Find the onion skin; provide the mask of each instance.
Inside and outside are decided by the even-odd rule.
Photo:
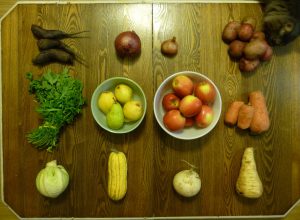
[[[169,39],[165,41],[161,44],[161,51],[164,55],[171,56],[175,56],[177,54],[178,50],[178,45],[176,41],[176,37],[171,38],[173,39]]]
[[[133,31],[126,31],[121,33],[116,37],[115,42],[115,48],[118,56],[123,58],[126,57],[134,57],[138,56],[141,52],[141,41],[138,35]]]

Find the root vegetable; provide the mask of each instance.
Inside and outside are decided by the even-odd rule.
[[[250,24],[252,26],[253,30],[255,30],[257,21],[256,20],[254,17],[248,16],[246,18],[245,16],[242,20],[242,24]]]
[[[169,39],[165,41],[161,44],[161,51],[164,55],[171,56],[175,56],[177,54],[178,50],[178,45],[176,41],[176,37],[171,38],[173,39]]]
[[[244,49],[244,55],[246,59],[251,60],[258,59],[264,55],[267,49],[268,45],[266,41],[258,39],[254,39],[256,40],[251,41],[247,44],[246,45]]]
[[[246,43],[239,40],[236,40],[232,41],[229,45],[228,51],[229,55],[233,58],[237,58],[235,59],[241,58],[243,54],[243,50],[246,44]]]
[[[244,23],[244,24],[241,25],[238,32],[238,38],[243,41],[249,41],[251,38],[253,34],[254,30],[252,26],[252,25]]]
[[[73,56],[75,56],[75,54],[73,50],[67,45],[59,40],[53,39],[41,39],[37,41],[37,45],[40,50],[54,49],[54,48],[63,50],[68,53],[72,55]]]
[[[236,190],[238,194],[247,198],[260,198],[263,192],[263,186],[257,171],[255,159],[254,154],[254,149],[251,147],[249,147],[245,149],[243,156],[240,170],[238,178],[236,184]]]
[[[264,32],[260,31],[256,31],[256,33],[255,31],[251,39],[251,40],[260,39],[261,40],[265,40],[265,36]]]
[[[229,43],[236,39],[237,39],[238,33],[238,31],[241,25],[240,22],[236,21],[232,21],[228,23],[225,27],[222,34],[222,38],[225,43]]]
[[[65,64],[73,64],[75,59],[76,58],[72,55],[62,50],[58,49],[48,49],[42,51],[32,60],[33,64],[38,65],[44,65],[48,64],[52,62],[57,62]]]
[[[237,126],[241,129],[245,129],[249,128],[254,114],[254,108],[252,106],[245,104],[244,104],[240,107],[239,111],[238,116]]]
[[[241,58],[239,62],[239,69],[243,72],[249,72],[253,71],[259,66],[260,60],[258,59],[250,60],[243,58]]]
[[[261,60],[264,61],[268,61],[272,58],[273,52],[273,51],[272,47],[268,45],[266,52],[262,55]]]
[[[231,103],[226,113],[225,114],[225,123],[232,126],[236,124],[238,119],[238,114],[241,106],[244,105],[244,102],[240,101],[235,101]]]
[[[69,38],[73,38],[77,37],[74,35],[77,35],[81,33],[88,32],[86,31],[82,31],[74,33],[67,33],[60,30],[48,30],[41,27],[33,24],[31,27],[31,30],[34,36],[38,39],[58,39]]]
[[[141,41],[138,35],[133,31],[126,31],[121,33],[116,37],[114,44],[115,44],[115,48],[118,56],[122,58],[127,57],[135,57],[141,54]]]
[[[251,122],[250,128],[251,132],[256,133],[254,134],[259,134],[268,130],[270,126],[270,122],[269,115],[266,104],[265,98],[262,92],[260,91],[254,91],[249,94],[249,100],[250,104],[254,107],[254,113],[253,118]]]
[[[201,188],[201,181],[198,173],[193,170],[194,169],[190,169],[188,170],[184,170],[177,173],[174,177],[173,182],[173,186],[176,192],[181,195],[185,197],[190,197],[194,196],[199,193],[199,192]]]
[[[108,163],[108,196],[113,200],[121,200],[125,195],[127,191],[127,162],[125,154],[122,152],[115,151],[117,152],[111,152],[109,156]]]

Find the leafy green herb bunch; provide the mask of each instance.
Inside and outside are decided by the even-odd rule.
[[[34,145],[39,149],[47,149],[47,151],[51,151],[56,148],[61,128],[67,124],[72,123],[77,115],[81,113],[85,101],[82,95],[83,85],[81,81],[73,78],[69,75],[69,71],[65,68],[61,73],[55,73],[49,70],[38,79],[33,79],[33,75],[31,72],[27,73],[27,77],[30,81],[29,88],[29,92],[35,95],[35,98],[39,104],[36,110],[41,116],[43,119],[43,123],[37,128],[31,131],[27,136],[28,141]]]

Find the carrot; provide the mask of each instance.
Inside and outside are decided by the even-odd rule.
[[[254,110],[253,106],[245,104],[244,104],[240,107],[239,111],[238,116],[237,126],[242,129],[246,129],[249,128],[254,114]]]
[[[232,126],[236,124],[238,119],[238,115],[240,107],[245,103],[241,101],[235,101],[231,103],[225,115],[225,123],[229,125],[233,125]]]
[[[270,126],[270,122],[269,115],[266,104],[265,98],[261,91],[254,91],[249,94],[249,100],[250,104],[254,107],[254,114],[251,123],[250,128],[251,132],[259,134],[268,130]]]

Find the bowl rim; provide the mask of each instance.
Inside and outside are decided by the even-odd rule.
[[[154,113],[156,120],[162,129],[167,133],[174,138],[184,140],[194,140],[200,138],[204,136],[213,130],[217,124],[219,122],[222,110],[222,97],[220,92],[218,88],[214,82],[209,78],[203,74],[195,71],[186,70],[184,71],[176,72],[172,74],[163,80],[163,81],[159,86],[156,91],[155,94],[153,101],[153,105]],[[182,137],[175,135],[177,131],[173,132],[169,131],[164,125],[162,121],[159,120],[158,113],[155,107],[156,100],[159,98],[158,95],[158,91],[162,89],[163,84],[165,84],[165,82],[169,81],[177,75],[186,74],[192,74],[197,75],[203,78],[208,81],[214,86],[219,97],[220,103],[220,108],[219,113],[215,116],[217,116],[217,121],[216,119],[212,125],[211,123],[211,128],[206,132],[201,135],[193,137]]]
[[[146,114],[147,110],[147,101],[146,96],[143,90],[139,84],[133,80],[127,77],[117,76],[116,77],[112,77],[105,80],[100,83],[94,90],[91,98],[91,102],[90,106],[92,113],[94,119],[100,127],[107,131],[111,133],[118,134],[123,134],[128,133],[136,129],[142,122]],[[142,96],[141,97],[144,101],[143,112],[142,117],[137,121],[136,121],[132,123],[137,123],[128,130],[121,130],[123,129],[117,130],[111,129],[101,124],[99,120],[95,117],[95,110],[93,107],[93,100],[95,100],[97,99],[96,95],[96,91],[102,86],[105,84],[111,82],[109,81],[114,81],[116,80],[124,80],[123,84],[124,82],[125,84],[127,80],[133,84],[139,89]]]

